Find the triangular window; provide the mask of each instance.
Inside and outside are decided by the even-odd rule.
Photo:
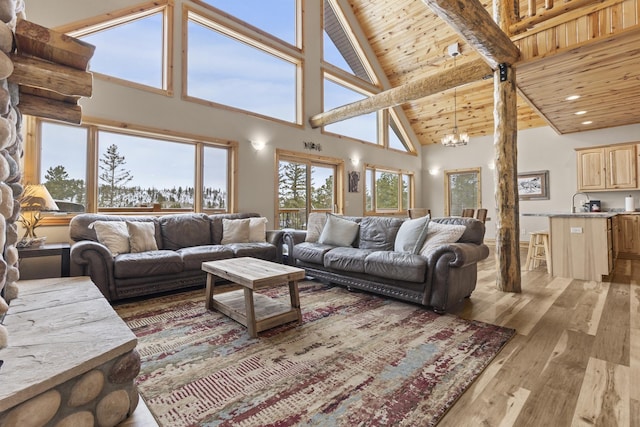
[[[403,129],[399,124],[395,112],[390,110],[389,118],[388,133],[388,147],[397,150],[407,152],[413,151],[413,146],[405,135]]]

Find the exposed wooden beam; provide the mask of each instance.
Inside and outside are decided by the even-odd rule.
[[[344,120],[350,118],[395,106],[441,92],[448,89],[479,80],[492,73],[492,70],[481,58],[456,67],[454,70],[446,70],[417,81],[408,83],[396,88],[390,89],[359,101],[336,108],[313,116],[309,120],[311,127],[315,128]]]
[[[63,95],[72,96],[80,96],[89,97],[92,93],[92,73],[46,61],[33,57],[29,57],[13,54],[11,56],[14,66],[13,74],[8,78],[9,82],[16,83],[21,85],[37,87],[57,92]]]
[[[20,95],[19,108],[22,114],[30,115],[35,117],[48,118],[74,124],[81,124],[82,112],[81,106],[75,104],[71,104],[48,98],[22,93]]]
[[[519,57],[519,50],[510,39],[493,20],[491,16],[478,0],[423,0],[438,16],[446,22],[468,43],[480,54],[494,71],[500,63],[514,64]]]

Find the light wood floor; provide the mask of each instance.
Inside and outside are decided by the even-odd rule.
[[[522,292],[518,294],[499,292],[495,286],[495,262],[493,255],[479,265],[477,289],[454,313],[462,317],[515,328],[518,333],[455,404],[440,422],[438,427],[447,426],[640,426],[640,279],[640,261],[617,260],[615,272],[607,282],[592,282],[548,276],[544,264],[535,270],[522,272]],[[156,425],[142,401],[133,417],[121,426],[151,427]],[[523,266],[527,256],[522,253]]]

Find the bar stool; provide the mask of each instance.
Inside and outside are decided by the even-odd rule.
[[[548,274],[551,274],[551,265],[550,236],[548,231],[538,231],[530,233],[530,239],[526,262],[525,266],[525,270],[531,270],[538,267],[541,260],[545,261]]]

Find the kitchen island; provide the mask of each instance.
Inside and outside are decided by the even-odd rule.
[[[614,258],[613,249],[613,218],[619,213],[613,212],[579,212],[577,213],[526,213],[522,216],[545,216],[549,218],[549,223],[551,254],[552,263],[550,271],[553,276],[566,277],[584,280],[601,281],[603,276],[608,276],[613,269]]]

